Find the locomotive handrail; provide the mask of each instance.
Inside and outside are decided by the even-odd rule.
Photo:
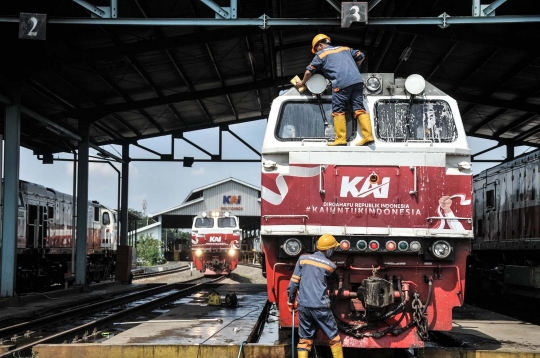
[[[326,139],[303,139],[301,143],[302,146],[304,146],[304,142],[317,142],[326,143],[329,141]]]
[[[319,179],[319,193],[321,194],[325,194],[325,190],[323,186],[322,173],[326,168],[325,164],[320,166]]]
[[[263,215],[262,218],[266,220],[264,221],[268,221],[268,219],[279,218],[302,218],[303,222],[305,223],[306,220],[310,218],[309,217],[308,215]]]
[[[411,166],[410,169],[414,171],[414,187],[412,191],[409,191],[409,194],[412,195],[416,195],[418,193],[417,188],[417,170],[416,166]]]
[[[431,222],[433,220],[443,220],[441,219],[448,220],[466,220],[469,222],[467,223],[472,223],[472,218],[462,217],[448,217],[444,216],[442,217],[428,217],[426,220]]]
[[[433,140],[408,140],[405,142],[405,146],[408,146],[409,143],[416,143],[420,144],[423,143],[427,143],[431,145],[429,146],[433,146]]]

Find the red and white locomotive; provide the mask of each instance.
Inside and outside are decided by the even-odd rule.
[[[197,269],[206,275],[229,275],[236,268],[241,252],[240,248],[241,238],[241,231],[238,218],[227,212],[211,211],[209,212],[204,212],[194,218],[192,229],[192,251],[193,261]]]
[[[17,280],[16,289],[18,293],[39,289],[45,289],[54,284],[61,284],[73,281],[72,263],[74,259],[75,241],[72,236],[74,203],[71,195],[65,194],[38,184],[20,181],[18,216],[17,255]],[[87,236],[86,240],[87,252],[87,283],[111,278],[115,271],[115,258],[117,247],[116,224],[116,212],[94,201],[88,201],[88,207]]]
[[[334,279],[329,282],[330,297],[344,347],[371,348],[400,348],[423,347],[430,330],[450,330],[452,325],[452,307],[463,305],[464,297],[466,259],[469,254],[472,235],[472,178],[470,151],[456,101],[417,75],[402,80],[389,73],[370,73],[364,76],[366,109],[371,115],[375,142],[368,146],[355,146],[360,140],[356,121],[347,114],[347,146],[326,146],[333,138],[325,124],[325,118],[331,121],[331,96],[327,94],[320,97],[307,92],[302,95],[293,87],[273,101],[262,149],[262,174],[261,237],[265,255],[267,284],[269,300],[278,304],[280,327],[291,328],[292,318],[287,309],[287,288],[297,260],[304,253],[314,252],[317,238],[326,232],[331,234],[341,243],[332,257],[338,267]],[[325,340],[322,334],[317,339]]]

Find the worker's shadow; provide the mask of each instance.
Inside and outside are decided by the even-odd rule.
[[[240,275],[240,274],[233,272],[232,272],[228,278],[233,281],[240,283],[252,283],[252,279],[248,277]]]

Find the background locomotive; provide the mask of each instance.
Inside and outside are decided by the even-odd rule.
[[[265,258],[269,301],[278,303],[281,328],[291,328],[292,318],[287,309],[287,288],[296,262],[301,254],[314,251],[317,238],[326,232],[334,235],[340,244],[332,258],[338,267],[334,280],[329,283],[331,301],[344,347],[371,348],[399,348],[422,347],[431,330],[450,330],[452,325],[452,308],[461,305],[464,299],[466,258],[469,254],[472,235],[472,175],[470,161],[470,151],[456,101],[417,75],[404,79],[395,79],[392,73],[371,73],[364,75],[366,108],[370,114],[376,143],[368,146],[354,146],[360,140],[355,119],[347,118],[347,146],[330,147],[325,144],[334,139],[324,124],[324,116],[331,123],[331,95],[316,96],[309,93],[300,94],[294,87],[273,101],[262,149],[262,173],[261,236]]]
[[[197,269],[206,275],[229,275],[236,268],[241,252],[240,245],[242,237],[237,216],[232,216],[227,212],[212,211],[208,213],[204,212],[194,218],[192,229],[192,251],[193,261]]]
[[[473,180],[475,229],[473,245],[473,253],[470,258],[469,273],[472,288],[477,288],[484,292],[513,293],[540,298],[540,149],[486,170],[475,176]]]
[[[75,242],[73,238],[73,212],[74,208],[72,196],[41,185],[20,181],[18,220],[17,255],[17,280],[16,289],[18,293],[35,290],[44,289],[54,284],[62,284],[73,281],[72,260],[74,256]],[[114,273],[117,244],[116,225],[117,219],[114,211],[96,202],[88,202],[87,253],[87,282],[93,282],[111,278]]]

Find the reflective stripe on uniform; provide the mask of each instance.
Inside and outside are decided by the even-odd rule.
[[[347,51],[351,50],[347,47],[340,47],[320,53],[319,56],[321,59],[327,56],[328,55],[336,53],[343,51]]]
[[[323,268],[327,270],[331,273],[335,270],[334,269],[328,265],[314,261],[310,260],[301,260],[300,263],[300,265],[311,265]]]

